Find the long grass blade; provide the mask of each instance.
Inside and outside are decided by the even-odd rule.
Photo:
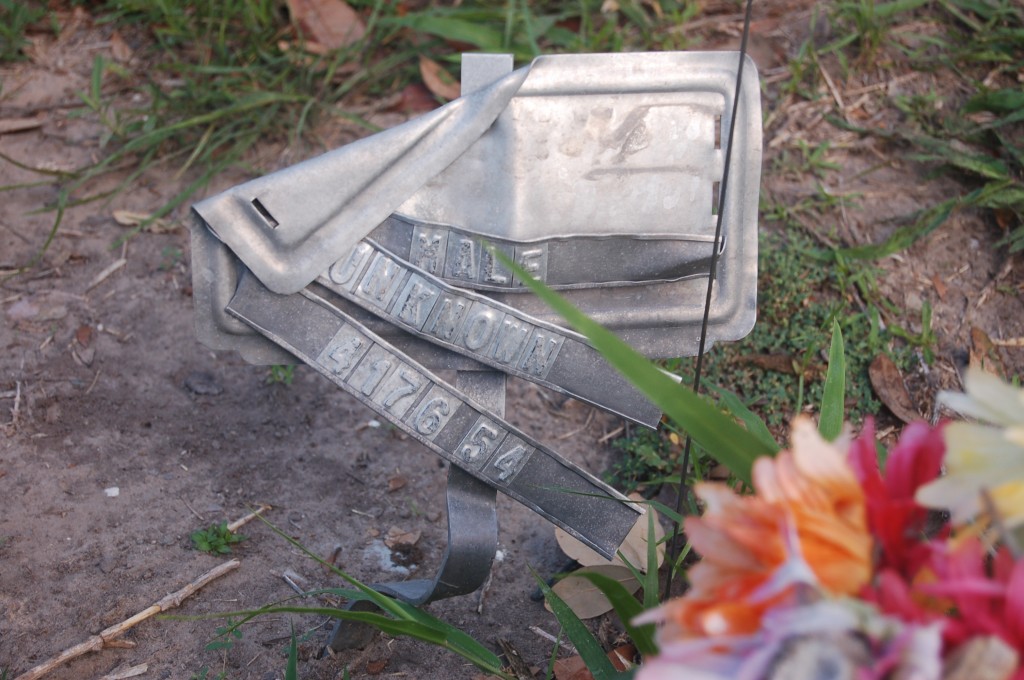
[[[587,628],[572,610],[540,577],[535,574],[536,579],[547,601],[566,634],[577,650],[595,680],[616,680],[618,674],[597,641]]]
[[[607,597],[621,621],[626,631],[641,654],[647,656],[658,652],[654,639],[654,624],[649,624],[638,626],[632,625],[632,620],[645,609],[628,590],[618,581],[603,574],[582,570],[575,575],[587,579]],[[657,583],[652,591],[657,598]]]
[[[298,647],[294,627],[292,623],[291,628],[290,642],[288,652],[288,657],[285,675],[285,680],[298,680],[297,662],[298,660]]]
[[[842,333],[837,321],[833,320],[832,337],[829,355],[829,362],[824,387],[819,420],[819,431],[825,439],[831,441],[836,439],[841,432],[845,414],[846,365]]]
[[[710,384],[706,385],[719,396],[723,405],[746,426],[747,430],[756,437],[767,447],[777,452],[780,448],[764,421],[746,406],[737,394],[723,387]]]
[[[692,436],[694,440],[745,483],[751,483],[751,470],[754,459],[762,455],[772,455],[774,451],[703,397],[676,382],[611,332],[592,320],[561,296],[534,278],[499,251],[492,251],[504,264],[515,271],[529,288],[564,318],[594,346],[608,362],[622,373],[639,389]]]

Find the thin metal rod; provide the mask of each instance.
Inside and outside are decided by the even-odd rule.
[[[717,268],[732,156],[742,81],[744,61],[746,57],[753,0],[747,0],[742,34],[734,95],[720,191],[712,255],[698,349],[696,357],[693,387],[694,392],[699,392],[713,292],[713,284],[717,274]],[[676,511],[678,515],[682,516],[690,491],[687,481],[690,463],[692,443],[691,435],[686,435],[683,456],[680,472],[680,483]],[[676,526],[669,550],[668,571],[662,598],[668,600],[674,574],[674,567],[680,551],[679,538],[682,527],[681,523]]]

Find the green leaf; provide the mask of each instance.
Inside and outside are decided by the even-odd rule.
[[[491,251],[508,267],[514,270],[529,288],[564,318],[594,346],[609,363],[623,374],[654,403],[688,432],[693,439],[718,461],[726,466],[741,480],[750,485],[752,462],[761,455],[772,455],[774,451],[700,395],[675,381],[611,332],[592,320],[565,299],[540,282],[499,251]]]
[[[100,106],[102,97],[102,80],[105,67],[104,58],[100,55],[96,55],[94,59],[91,75],[90,90],[90,98],[92,103],[96,106]]]
[[[501,663],[497,656],[470,636],[458,629],[406,603],[393,599],[370,588],[334,565],[327,562],[290,536],[283,532],[261,515],[256,517],[278,535],[312,559],[331,570],[355,588],[357,592],[351,599],[360,599],[371,602],[384,611],[401,620],[395,623],[406,623],[431,629],[436,637],[434,644],[438,644],[462,656],[479,667],[496,674],[500,675]],[[393,632],[371,622],[381,630],[390,634],[406,634],[399,632]],[[386,621],[394,620],[381,617]]]
[[[603,574],[582,570],[576,573],[578,577],[587,579],[604,594],[611,603],[638,651],[645,656],[656,654],[658,650],[654,640],[654,624],[635,626],[631,623],[644,609],[632,594],[618,581]],[[657,587],[653,588],[656,596]]]
[[[647,571],[642,582],[644,591],[644,608],[652,608],[658,604],[658,569],[653,565],[658,565],[657,552],[657,544],[655,540],[655,513],[652,511],[647,513],[648,528],[647,535]]]
[[[976,190],[970,194],[946,200],[920,213],[913,223],[899,228],[881,243],[847,248],[836,251],[837,256],[852,259],[881,259],[905,249],[921,238],[931,233],[945,222],[955,209],[972,200],[981,192]]]
[[[828,371],[826,375],[819,419],[819,431],[824,438],[829,441],[835,440],[841,432],[845,415],[846,366],[842,333],[837,321],[833,319],[832,337],[829,355]]]
[[[291,626],[291,636],[288,654],[287,664],[285,674],[285,680],[298,680],[297,665],[297,659],[298,647],[293,624]]]
[[[676,524],[681,524],[683,520],[683,516],[662,502],[651,499],[649,500],[635,501],[639,503],[649,505]]]
[[[1003,161],[981,154],[957,150],[948,144],[942,144],[929,153],[919,153],[911,154],[910,158],[917,160],[943,162],[966,172],[975,174],[987,179],[1004,180],[1010,177],[1008,168]],[[925,138],[918,138],[918,144],[922,143]]]
[[[376,612],[355,611],[326,607],[305,607],[282,605],[273,605],[252,610],[244,610],[218,613],[216,617],[245,617],[238,625],[252,618],[268,614],[286,613],[321,616],[368,624],[389,635],[411,637],[449,650],[459,654],[484,671],[509,680],[509,676],[502,672],[500,659],[488,650],[486,654],[479,657],[465,655],[447,639],[445,632],[442,628],[452,628],[422,612],[425,623],[418,620],[394,619]],[[207,615],[198,617],[166,617],[169,618],[211,618]],[[413,608],[402,603],[404,607]]]
[[[766,446],[777,452],[780,448],[764,421],[749,409],[735,393],[725,388],[714,385],[708,385],[709,388],[720,396],[722,404],[745,425],[747,430],[755,436]]]
[[[402,17],[390,17],[381,19],[381,25],[395,25],[436,36],[448,41],[471,44],[484,51],[498,52],[503,49],[503,38],[502,33],[485,23],[479,23],[460,18],[438,14],[412,13]]]
[[[482,668],[501,668],[501,661],[494,653],[471,636],[448,623],[432,616],[413,606],[399,601],[399,605],[406,609],[408,615],[417,622],[433,627],[444,635],[446,646]]]
[[[971,98],[964,107],[964,112],[989,111],[995,113],[1014,113],[1024,108],[1024,91],[1017,89],[1002,89],[999,90],[981,93]]]
[[[552,610],[565,632],[577,650],[595,680],[615,680],[617,673],[598,642],[586,627],[566,603],[538,576],[534,575]]]

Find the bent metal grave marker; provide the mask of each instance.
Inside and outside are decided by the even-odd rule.
[[[415,604],[471,591],[483,583],[496,548],[495,490],[511,496],[609,558],[644,511],[609,486],[504,420],[504,377],[510,374],[570,395],[646,426],[655,427],[662,414],[542,303],[488,249],[498,250],[649,357],[689,356],[698,349],[718,219],[723,222],[707,331],[707,343],[739,339],[753,326],[756,305],[757,211],[761,155],[760,101],[755,67],[746,59],[741,92],[736,93],[736,53],[680,53],[545,56],[514,72],[509,55],[463,55],[463,96],[424,116],[302,163],[240,185],[194,205],[193,270],[198,337],[212,349],[234,349],[253,364],[303,362],[449,462],[449,548],[437,578],[376,587]],[[731,130],[731,179],[719,198]],[[456,385],[448,384],[433,371],[456,369]]]

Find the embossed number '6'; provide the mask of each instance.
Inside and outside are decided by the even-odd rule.
[[[450,406],[447,399],[439,396],[432,399],[423,404],[417,412],[414,419],[413,424],[418,433],[425,436],[430,436],[436,433],[440,426],[444,417],[450,414]]]

